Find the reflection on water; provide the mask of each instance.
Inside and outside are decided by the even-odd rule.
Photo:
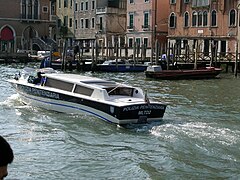
[[[0,109],[1,117],[0,134],[6,137],[13,147],[15,154],[14,162],[9,167],[9,179],[32,179],[160,179],[184,179],[188,178],[195,179],[240,179],[240,154],[239,150],[240,142],[240,115],[239,111],[240,103],[238,94],[240,90],[239,78],[235,78],[230,74],[221,74],[221,79],[188,81],[165,81],[146,79],[143,73],[98,73],[84,72],[80,74],[103,78],[142,87],[149,95],[154,100],[166,102],[168,106],[162,122],[143,125],[116,126],[102,121],[94,117],[86,115],[72,115],[43,110],[43,109],[24,105],[6,80],[14,75],[22,67],[2,66],[0,72],[1,84]]]

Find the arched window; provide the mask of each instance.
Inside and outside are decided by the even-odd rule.
[[[33,11],[32,6],[32,0],[29,0],[28,3],[28,19],[32,19],[32,9]]]
[[[203,24],[203,14],[200,10],[198,13],[198,19],[197,17],[198,21],[198,26],[202,26]]]
[[[189,27],[189,14],[190,13],[186,12],[184,14],[184,27]]]
[[[211,26],[217,26],[217,14],[216,10],[213,10],[211,14]]]
[[[197,12],[194,11],[192,14],[192,26],[195,27],[197,26]]]
[[[169,26],[171,28],[175,28],[176,26],[176,17],[174,13],[171,13],[170,17],[170,21]]]
[[[0,40],[5,41],[10,41],[14,40],[14,38],[13,31],[7,26],[3,28],[0,33],[0,38],[1,36]]]
[[[232,26],[236,26],[236,12],[233,8],[231,11],[230,9],[229,16],[229,25]]]
[[[203,13],[203,26],[207,26],[208,24],[208,13],[209,12],[205,11]]]
[[[27,16],[25,15],[27,14],[26,9],[26,0],[22,0],[22,10],[21,17],[24,19],[26,19]]]
[[[39,5],[38,0],[35,0],[34,3],[34,19],[38,19],[38,7]]]

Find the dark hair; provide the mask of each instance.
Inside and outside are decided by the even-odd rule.
[[[12,163],[12,162],[14,158],[13,152],[9,143],[1,136],[0,137],[0,167],[3,166],[5,166],[11,163]]]

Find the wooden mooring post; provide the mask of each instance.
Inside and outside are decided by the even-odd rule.
[[[234,76],[237,77],[238,69],[238,55],[239,57],[238,50],[238,43],[237,41],[236,48],[236,54],[235,63],[234,72]]]

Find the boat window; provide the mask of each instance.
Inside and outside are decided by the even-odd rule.
[[[71,92],[73,87],[73,84],[68,82],[64,82],[59,80],[48,78],[47,79],[45,85],[45,86],[50,87],[52,87],[58,89],[67,91]]]
[[[74,91],[74,93],[76,93],[84,95],[91,96],[93,92],[93,89],[92,89],[78,85],[76,85],[76,87]]]
[[[133,96],[133,88],[123,87],[119,87],[117,88],[108,88],[107,91],[109,95],[116,95],[129,96]]]

